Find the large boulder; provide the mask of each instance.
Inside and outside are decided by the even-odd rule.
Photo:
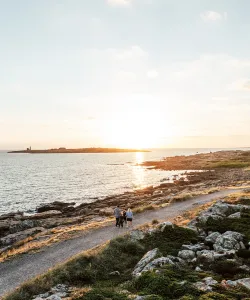
[[[147,264],[155,259],[155,258],[160,256],[160,253],[158,248],[155,248],[155,249],[148,251],[136,265],[132,273],[133,276],[140,276],[141,273],[144,268]]]
[[[11,245],[19,241],[23,240],[28,237],[36,234],[45,230],[44,229],[43,227],[36,227],[34,228],[28,229],[17,233],[11,234],[8,235],[0,239],[0,245],[6,246]]]
[[[214,250],[220,252],[218,251],[233,250],[245,249],[245,245],[243,243],[243,235],[237,232],[229,231],[228,231],[219,236],[218,236],[213,246]]]

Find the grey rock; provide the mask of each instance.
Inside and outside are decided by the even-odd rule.
[[[236,212],[236,213],[230,215],[226,218],[233,219],[239,219],[241,217],[241,213],[240,212]]]
[[[131,230],[130,237],[131,239],[137,241],[135,240],[140,240],[144,239],[145,235],[145,233],[141,230],[133,230],[132,232]]]
[[[193,284],[194,287],[199,290],[204,292],[208,292],[212,291],[212,287],[203,282],[197,282]]]
[[[39,221],[35,220],[25,220],[23,221],[15,222],[15,223],[10,225],[9,229],[10,233],[14,233],[25,230],[31,228],[36,227],[40,227],[41,225],[41,223]]]
[[[132,273],[133,276],[139,276],[142,271],[147,264],[155,259],[155,258],[160,256],[160,253],[158,248],[155,248],[155,249],[148,251],[137,264],[134,269]]]
[[[41,294],[37,296],[36,296],[35,300],[47,298],[51,295],[50,294],[48,291],[47,293]]]
[[[238,285],[240,285],[249,290],[250,290],[250,278],[241,278],[243,279],[234,280],[236,281],[227,280],[226,283],[228,285],[234,287]]]
[[[4,246],[7,246],[15,243],[24,239],[28,237],[36,234],[45,230],[44,229],[43,227],[36,227],[34,228],[28,229],[17,233],[11,234],[8,235],[0,239],[0,244]]]
[[[201,261],[207,262],[210,263],[214,261],[214,255],[213,251],[205,250],[201,250],[203,251],[198,251],[197,254],[198,260]]]
[[[68,292],[69,287],[67,285],[63,284],[57,284],[57,285],[51,288],[51,292],[53,293],[64,292]]]
[[[182,250],[190,250],[195,252],[200,251],[206,249],[206,247],[204,243],[197,243],[199,244],[191,245],[182,245]]]
[[[114,271],[110,273],[109,274],[109,275],[114,276],[120,276],[120,272],[118,271]]]
[[[55,295],[52,295],[45,299],[48,300],[62,300],[62,298],[57,294],[53,294]],[[63,297],[65,297],[64,295]]]
[[[207,277],[202,280],[208,285],[211,286],[218,284],[218,282],[211,277]]]
[[[151,271],[159,267],[161,267],[167,264],[172,265],[174,265],[174,262],[170,259],[167,257],[161,257],[156,259],[155,259],[145,266],[141,272],[142,273],[147,271]]]
[[[160,230],[162,233],[165,229],[165,228],[169,226],[173,228],[174,226],[172,222],[167,221],[167,222],[162,223],[157,226]]]
[[[239,243],[243,241],[243,235],[237,232],[229,231],[227,231],[217,238],[213,246],[214,250],[219,252],[221,251],[230,250],[234,250],[245,249],[245,247],[243,243]]]
[[[250,290],[250,278],[244,278],[242,279],[238,279],[237,282],[239,284],[249,290]]]
[[[179,257],[186,261],[191,261],[194,257],[195,259],[195,252],[190,250],[182,250],[178,252],[178,257]]]
[[[205,238],[205,242],[209,242],[213,244],[216,242],[217,238],[221,236],[222,235],[218,232],[214,232],[210,234]]]

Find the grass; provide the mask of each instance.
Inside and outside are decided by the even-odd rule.
[[[6,260],[14,257],[18,255],[34,251],[38,251],[42,248],[49,246],[57,242],[64,240],[70,239],[80,235],[81,233],[98,228],[101,228],[106,226],[111,222],[111,218],[107,218],[106,220],[99,222],[93,222],[89,224],[84,224],[68,226],[61,226],[61,227],[48,230],[44,233],[40,233],[32,237],[29,237],[13,245],[12,248],[6,251],[0,255],[0,263]],[[41,238],[44,234],[50,236],[46,239],[42,240],[36,240],[36,238]]]
[[[163,255],[170,254],[176,254],[179,250],[181,245],[186,242],[191,238],[196,239],[196,235],[193,231],[176,226],[174,228],[166,227],[165,230],[154,235],[148,235],[145,239],[140,242],[131,240],[126,236],[117,238],[113,240],[107,245],[85,253],[78,256],[64,264],[50,271],[46,274],[35,279],[23,285],[15,292],[4,299],[7,300],[26,300],[30,299],[35,295],[48,291],[53,286],[59,283],[63,283],[81,287],[88,285],[101,286],[104,282],[108,288],[116,286],[123,282],[132,279],[131,274],[133,269],[136,264],[146,252],[158,246]],[[121,275],[114,278],[109,274],[114,271],[119,271]]]

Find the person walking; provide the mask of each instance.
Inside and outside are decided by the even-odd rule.
[[[119,207],[119,206],[118,204],[114,210],[114,215],[116,219],[116,227],[119,226],[119,221],[121,213],[121,211]]]
[[[127,220],[128,226],[129,224],[131,228],[132,227],[133,215],[132,211],[129,207],[126,213]]]
[[[121,226],[123,229],[124,218],[122,210],[119,218],[119,225],[118,223],[120,229]]]
[[[123,216],[125,225],[127,225],[127,220],[126,209],[124,209],[123,212]]]

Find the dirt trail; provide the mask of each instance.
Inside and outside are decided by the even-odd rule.
[[[51,246],[37,253],[25,254],[9,261],[0,264],[0,297],[14,289],[24,282],[36,276],[45,272],[56,265],[64,262],[73,256],[81,252],[92,248],[120,235],[124,234],[128,230],[125,228],[118,229],[113,225],[87,232],[80,236],[71,240],[67,240]],[[228,189],[211,194],[199,196],[187,201],[174,203],[162,209],[150,211],[146,211],[136,215],[134,221],[134,226],[142,225],[142,224],[150,222],[154,219],[165,221],[173,218],[192,208],[194,204],[201,205],[211,201],[217,198],[226,196],[231,193],[237,191],[241,191],[241,189]]]

